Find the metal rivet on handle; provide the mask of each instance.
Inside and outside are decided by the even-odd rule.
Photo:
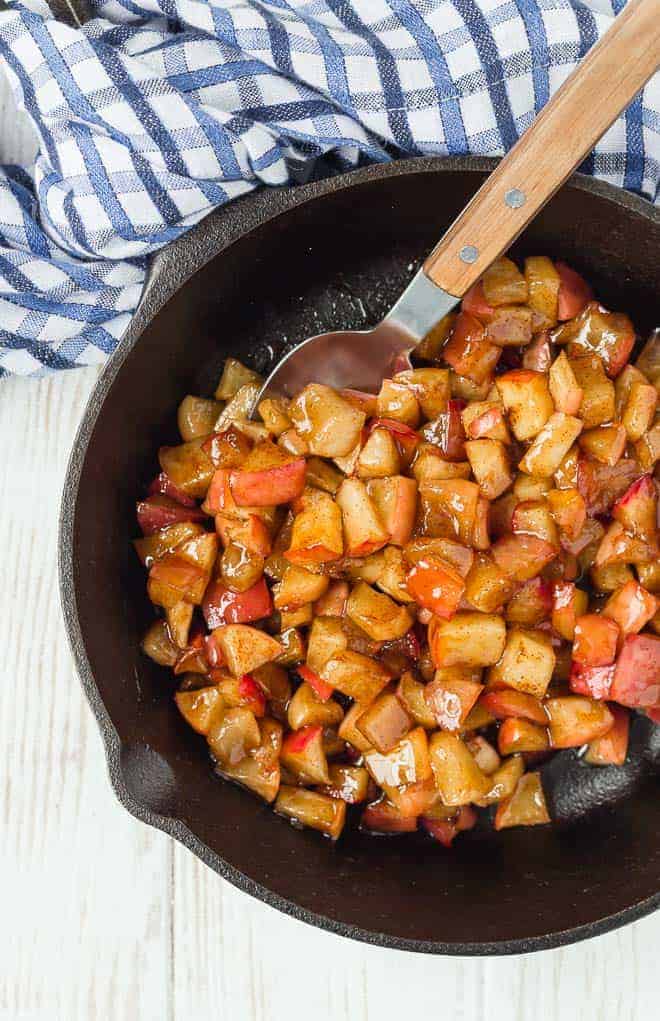
[[[505,203],[511,208],[520,208],[526,203],[526,196],[524,192],[516,188],[506,191],[504,198]]]
[[[459,257],[465,264],[473,264],[479,258],[479,251],[475,246],[469,245],[464,247],[460,250]]]

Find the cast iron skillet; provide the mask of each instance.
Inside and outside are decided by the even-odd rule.
[[[204,742],[183,723],[172,703],[169,674],[141,655],[138,642],[151,616],[143,571],[129,544],[136,533],[134,502],[156,470],[156,447],[176,439],[174,410],[185,393],[210,393],[226,355],[234,355],[264,369],[285,345],[329,328],[370,326],[388,309],[416,266],[482,181],[493,161],[420,159],[365,169],[291,191],[263,191],[211,216],[159,258],[141,308],[92,395],[76,440],[65,485],[60,538],[61,589],[66,622],[78,669],[105,741],[112,784],[122,804],[136,817],[171,834],[226,879],[272,906],[333,932],[392,948],[447,954],[504,954],[547,948],[593,936],[649,913],[660,904],[660,802],[656,789],[645,788],[617,808],[575,827],[468,833],[448,852],[419,835],[379,839],[350,832],[334,846],[314,832],[295,830],[249,794],[213,777]],[[578,175],[559,193],[516,246],[518,251],[560,255],[588,276],[607,305],[632,313],[641,331],[658,324],[660,216],[648,203]]]

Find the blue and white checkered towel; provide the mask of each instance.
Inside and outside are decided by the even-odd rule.
[[[40,375],[47,371],[102,362],[115,347],[139,300],[150,256],[218,206],[259,186],[293,184],[321,156],[326,172],[413,154],[500,154],[507,150],[623,6],[625,0],[92,0],[94,18],[77,30],[54,20],[44,0],[14,0],[0,16],[0,57],[16,96],[37,129],[40,151],[33,167],[0,169],[0,374]],[[660,178],[660,76],[656,76],[588,159],[585,170],[657,202]]]

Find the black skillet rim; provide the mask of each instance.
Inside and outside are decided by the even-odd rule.
[[[520,954],[555,948],[604,934],[647,915],[660,907],[660,892],[615,913],[586,924],[540,936],[503,941],[450,943],[402,938],[365,929],[307,910],[247,877],[208,847],[179,818],[160,815],[139,801],[127,788],[121,771],[121,740],[109,717],[88,661],[77,611],[73,551],[77,494],[88,444],[106,396],[120,368],[148,324],[176,291],[207,263],[258,226],[303,203],[370,180],[413,173],[450,171],[491,172],[498,160],[479,157],[447,158],[418,158],[371,166],[292,189],[264,189],[243,198],[211,214],[156,257],[137,312],[93,389],[75,437],[65,477],[59,522],[58,561],[61,605],[72,654],[87,699],[96,719],[102,736],[112,787],[121,805],[137,819],[170,835],[235,887],[282,912],[325,931],[384,948],[450,956],[484,956]],[[568,181],[571,187],[602,197],[638,215],[660,222],[660,212],[645,199],[578,173]]]

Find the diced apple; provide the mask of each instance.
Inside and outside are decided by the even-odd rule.
[[[564,640],[572,642],[574,637],[576,620],[586,613],[588,605],[588,593],[578,588],[571,581],[559,581],[553,585],[552,627]]]
[[[328,770],[331,782],[318,788],[318,792],[340,800],[348,804],[358,804],[365,801],[368,795],[369,785],[369,775],[365,767],[337,764],[329,764]]]
[[[448,402],[446,410],[424,426],[422,433],[424,440],[431,444],[442,458],[452,462],[463,462],[465,458],[465,432],[462,420],[462,414],[465,407],[465,401],[452,399]],[[460,478],[460,473],[457,469],[455,476]]]
[[[416,428],[420,420],[420,408],[417,398],[411,389],[402,382],[391,379],[384,379],[377,398],[377,416],[386,418],[400,422],[412,429]]]
[[[410,671],[406,671],[402,675],[397,688],[396,694],[408,714],[415,723],[429,729],[435,729],[436,725],[435,718],[428,705],[425,698],[425,685],[418,681]]]
[[[551,638],[546,632],[539,630],[528,630],[515,627],[509,631],[501,655],[488,672],[488,690],[506,687],[533,695],[540,700],[545,695],[554,671],[556,660]]]
[[[211,753],[221,767],[236,766],[246,757],[248,753],[258,748],[261,742],[261,735],[259,725],[253,713],[248,708],[236,707],[227,710],[221,717],[214,720],[207,734],[207,739]]]
[[[623,562],[628,564],[645,563],[657,556],[657,548],[655,543],[651,544],[645,540],[634,536],[627,532],[619,521],[613,521],[608,528],[598,548],[595,560],[596,566],[619,562]]]
[[[622,423],[628,438],[632,442],[639,441],[652,425],[658,404],[658,392],[653,385],[641,382],[634,382],[631,387],[629,395],[623,410]]]
[[[545,579],[538,576],[523,583],[513,594],[506,607],[505,617],[507,622],[528,627],[535,627],[550,618],[553,604],[551,583]]]
[[[301,784],[323,784],[329,782],[327,759],[323,745],[323,729],[321,725],[306,726],[296,731],[288,733],[283,740],[280,758],[282,766],[292,773]]]
[[[470,288],[463,297],[461,305],[462,310],[485,322],[489,320],[494,310],[493,306],[489,304],[486,300],[483,287],[483,282],[480,280]]]
[[[292,564],[286,568],[282,579],[273,589],[273,600],[275,608],[293,610],[297,609],[320,598],[327,591],[329,584],[328,576],[312,573],[300,565]]]
[[[504,306],[494,310],[485,329],[485,335],[486,339],[499,347],[519,347],[528,345],[532,337],[532,310],[525,306]]]
[[[652,471],[655,465],[660,459],[660,422],[656,422],[654,426],[647,431],[634,445],[634,450],[635,456],[643,470],[648,471]]]
[[[614,519],[622,524],[625,529],[634,535],[649,542],[653,541],[657,527],[658,499],[658,491],[651,475],[646,474],[634,482],[617,501],[614,506],[612,512]]]
[[[338,690],[366,707],[374,700],[391,679],[390,673],[380,664],[371,658],[347,649],[334,655],[318,671],[323,680]]]
[[[477,384],[482,383],[491,378],[503,350],[485,338],[484,328],[477,318],[462,310],[455,321],[451,336],[442,352],[445,362],[460,376],[466,377]]]
[[[367,805],[363,812],[361,820],[361,828],[377,833],[386,834],[414,832],[417,828],[417,819],[413,816],[405,816],[390,802],[383,797],[380,801]]]
[[[447,731],[439,731],[432,735],[429,745],[431,764],[436,785],[444,805],[451,806],[467,805],[487,795],[491,785],[490,780],[479,767],[470,751],[460,737]]]
[[[203,449],[208,454],[216,468],[232,469],[241,465],[247,457],[252,447],[252,441],[234,424],[220,432],[214,433],[203,442]]]
[[[422,727],[418,727],[408,733],[386,754],[372,748],[364,753],[365,765],[378,786],[397,787],[426,780],[431,777],[431,766],[426,732]]]
[[[361,479],[383,478],[397,474],[400,469],[400,460],[397,446],[390,432],[384,429],[377,429],[370,433],[359,455],[357,465],[357,474]]]
[[[411,728],[411,718],[401,702],[394,693],[384,693],[376,698],[357,720],[356,725],[370,744],[380,752],[386,754],[406,735]]]
[[[161,619],[155,621],[149,628],[143,638],[141,645],[142,650],[147,656],[160,665],[174,667],[180,652],[172,640],[165,620]]]
[[[334,841],[340,836],[345,823],[346,807],[344,800],[334,798],[322,793],[284,784],[280,787],[274,806],[275,812],[297,823],[320,831],[328,836]]]
[[[202,604],[202,609],[208,628],[214,629],[226,624],[246,624],[269,616],[272,612],[273,606],[271,597],[263,576],[255,585],[243,592],[234,592],[218,580],[211,582],[206,590]]]
[[[451,332],[457,313],[455,312],[449,312],[437,323],[432,328],[418,345],[415,349],[415,354],[418,358],[433,362],[439,362],[441,358],[444,345]],[[464,297],[463,304],[466,302]]]
[[[573,647],[573,659],[581,666],[606,666],[612,663],[615,659],[619,634],[619,628],[615,621],[603,615],[591,613],[579,616],[576,620]]]
[[[439,558],[419,559],[408,573],[407,584],[409,593],[419,605],[429,610],[437,616],[448,619],[456,612],[465,588],[465,583],[461,575],[447,562]]]
[[[495,260],[487,270],[482,278],[482,283],[484,298],[489,305],[495,307],[512,304],[525,304],[528,300],[528,288],[527,281],[514,262],[507,257],[503,256]]]
[[[326,617],[318,616],[313,619],[308,638],[307,659],[307,666],[318,675],[323,666],[336,655],[346,650],[348,643],[348,638],[342,626],[341,620],[335,617]]]
[[[198,733],[206,735],[217,717],[223,714],[225,704],[219,689],[215,686],[211,686],[188,691],[177,691],[174,697],[177,707],[188,724]]]
[[[546,330],[537,334],[524,350],[522,360],[521,368],[531,370],[537,372],[547,372],[551,366],[554,354],[554,349],[550,337],[549,332]]]
[[[627,582],[635,580],[631,567],[623,563],[613,563],[597,567],[592,565],[589,572],[589,577],[593,588],[599,592],[613,592],[617,589],[623,587]]]
[[[356,479],[345,479],[337,494],[337,503],[341,511],[346,543],[346,552],[348,556],[365,556],[383,547],[390,539],[390,534],[385,528],[363,482]]]
[[[426,686],[424,696],[438,726],[444,730],[457,732],[461,730],[470,712],[484,689],[482,685],[474,681],[460,678],[450,679],[436,674],[435,679]]]
[[[489,774],[490,788],[485,797],[479,800],[478,805],[483,808],[501,801],[506,798],[510,798],[524,772],[524,763],[522,755],[514,755],[504,760],[500,766],[493,774]]]
[[[394,378],[394,382],[403,384],[411,390],[419,404],[423,417],[429,420],[434,419],[445,410],[450,396],[449,373],[447,369],[433,368],[418,368],[398,373]]]
[[[540,432],[554,411],[554,404],[547,383],[547,378],[544,374],[522,369],[509,371],[497,378],[496,384],[505,408],[509,414],[511,427],[517,439],[524,440],[532,439]]]
[[[534,440],[519,464],[521,470],[532,476],[549,477],[556,472],[581,431],[582,425],[580,419],[567,415],[562,412],[555,412],[549,418]]]
[[[282,740],[282,726],[274,720],[266,718],[260,722],[260,744],[236,764],[225,764],[217,768],[221,775],[238,783],[252,791],[269,803],[273,801],[280,785],[279,757]]]
[[[515,753],[532,753],[548,751],[549,746],[549,740],[546,726],[541,726],[528,720],[509,717],[502,722],[498,734],[498,750],[503,757]]]
[[[228,624],[214,631],[224,658],[232,674],[236,677],[242,677],[263,664],[276,660],[283,650],[282,645],[264,632],[243,624]]]
[[[621,766],[625,763],[628,749],[630,718],[627,710],[615,704],[611,704],[609,708],[614,720],[612,727],[602,736],[591,741],[584,756],[585,761],[591,765],[602,766],[612,765]]]
[[[341,510],[329,494],[320,490],[306,490],[300,500],[301,508],[294,518],[289,547],[284,554],[285,559],[301,566],[329,562],[339,559],[344,553],[343,531]]]
[[[555,333],[553,339],[558,343],[569,343],[568,358],[584,353],[597,355],[603,360],[608,376],[614,378],[621,370],[628,360],[635,340],[635,330],[628,316],[618,313],[609,312],[597,303],[592,301],[570,322],[559,328]]]
[[[546,329],[556,325],[558,317],[558,296],[561,286],[561,276],[550,259],[544,256],[533,256],[525,259],[525,274],[528,290],[527,304],[533,309],[535,321],[535,329]]]
[[[330,727],[338,725],[342,721],[344,714],[340,705],[331,698],[322,701],[309,683],[304,682],[297,689],[290,701],[287,710],[288,723],[293,730],[298,730],[312,726]]]
[[[168,554],[155,563],[150,570],[147,589],[151,601],[166,608],[171,607],[183,599],[197,605],[201,603],[210,578],[217,554],[217,536],[210,533],[203,533],[187,540],[177,547],[174,553]]]
[[[475,612],[459,612],[448,622],[434,617],[429,626],[429,643],[433,660],[436,667],[462,666],[479,667],[492,665],[498,661],[503,651],[506,638],[506,630],[504,622],[500,616]]]
[[[177,419],[179,431],[183,440],[188,441],[207,436],[212,433],[215,422],[223,407],[218,401],[204,399],[196,396],[188,395],[182,401],[178,408]]]
[[[562,748],[579,747],[606,734],[615,721],[605,702],[575,695],[546,699],[545,707],[548,714],[552,748]]]
[[[408,632],[413,622],[412,616],[406,608],[398,604],[386,594],[375,590],[364,582],[358,582],[347,601],[346,612],[349,618],[371,638],[377,641],[391,641],[401,637]]]
[[[602,360],[596,355],[584,355],[579,357],[569,357],[569,363],[579,387],[582,391],[582,398],[577,414],[582,420],[584,428],[588,429],[612,421],[615,414],[615,396],[614,385],[605,372]]]
[[[560,279],[560,286],[558,296],[558,320],[563,321],[572,319],[582,311],[588,302],[592,300],[592,290],[582,277],[564,262],[557,261],[556,266]]]
[[[516,506],[511,519],[511,527],[514,535],[520,535],[531,536],[550,544],[556,551],[559,547],[559,536],[556,524],[551,514],[549,505],[545,499],[524,500]]]
[[[481,704],[497,719],[517,718],[529,721],[543,727],[547,726],[547,715],[539,698],[525,692],[507,689],[500,689],[486,692],[481,698]]]
[[[360,433],[366,418],[365,413],[330,387],[320,384],[310,384],[303,389],[290,404],[289,415],[298,433],[307,441],[311,454],[330,458],[346,456],[360,440]]]
[[[658,600],[635,580],[631,580],[612,594],[602,611],[603,616],[612,619],[618,626],[623,637],[637,633],[653,618],[658,608]]]
[[[476,555],[465,582],[465,598],[475,609],[488,614],[498,611],[509,599],[513,592],[513,582],[487,554],[480,553]]]
[[[499,568],[512,580],[523,582],[536,576],[553,559],[557,552],[556,548],[546,541],[531,535],[521,534],[502,536],[492,547],[492,555]]]
[[[238,506],[271,506],[290,502],[302,494],[305,486],[306,463],[304,458],[296,458],[278,466],[256,471],[243,469],[233,470],[230,476],[230,485],[233,497]]]
[[[375,510],[385,532],[389,534],[391,543],[395,545],[404,545],[410,538],[414,524],[417,506],[417,484],[413,479],[400,475],[394,475],[388,478],[371,480],[367,485],[367,495]]]
[[[660,705],[660,638],[646,633],[626,636],[618,656],[610,694],[612,699],[620,704],[635,708],[655,707]]]
[[[149,569],[155,561],[172,552],[180,545],[188,539],[202,534],[204,530],[201,525],[191,522],[176,522],[140,539],[134,540],[133,544],[142,563]]]
[[[572,661],[569,676],[569,686],[572,693],[602,700],[609,698],[615,668],[613,664],[602,666],[583,666],[576,661]]]
[[[547,495],[546,499],[552,516],[564,537],[570,541],[577,539],[583,529],[586,519],[586,505],[583,497],[576,488],[552,489]]]
[[[160,530],[178,523],[203,522],[205,518],[204,512],[197,507],[185,506],[167,496],[155,494],[137,503],[137,515],[138,523],[145,537],[152,536]]]
[[[615,466],[624,453],[626,444],[626,432],[622,424],[614,424],[607,426],[601,426],[585,431],[579,438],[578,443],[582,450],[601,463],[611,466]]]
[[[167,476],[175,487],[190,497],[197,498],[204,497],[209,486],[214,470],[213,462],[203,448],[203,438],[198,438],[174,447],[162,447],[159,451],[159,459],[162,470]]]
[[[549,372],[549,387],[556,411],[572,416],[577,415],[583,398],[583,392],[577,381],[573,370],[564,351],[563,350],[550,367]]]
[[[461,416],[464,429],[468,437],[473,440],[487,438],[499,441],[506,444],[510,443],[510,436],[501,405],[498,401],[484,401],[468,404],[463,410]]]
[[[421,517],[422,532],[430,537],[454,539],[467,546],[472,544],[474,524],[480,492],[478,487],[475,483],[459,479],[453,480],[438,480],[426,483],[420,487]]]
[[[538,772],[525,773],[518,781],[513,794],[501,800],[495,816],[494,825],[496,830],[517,826],[545,825],[551,821],[549,815]]]
[[[504,444],[494,439],[483,438],[469,441],[465,444],[466,453],[476,480],[484,497],[490,500],[496,499],[512,484],[513,478],[510,470],[508,458]]]

